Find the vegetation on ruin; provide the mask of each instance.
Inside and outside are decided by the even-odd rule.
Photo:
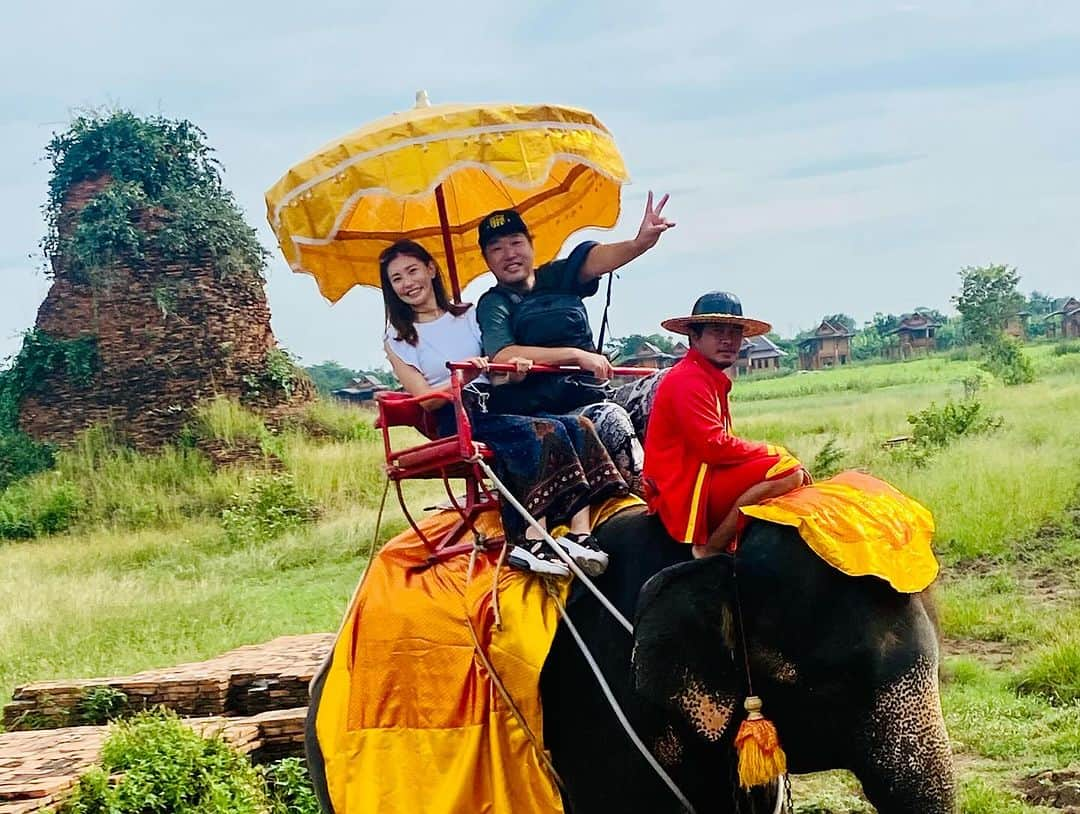
[[[222,183],[221,166],[206,141],[206,134],[191,122],[158,116],[140,117],[126,110],[78,115],[65,132],[54,134],[44,154],[52,166],[47,203],[43,207],[48,229],[40,245],[47,260],[57,259],[75,279],[95,283],[107,282],[109,270],[120,262],[139,262],[151,254],[165,261],[210,259],[219,275],[262,273],[268,256],[231,194]],[[71,191],[81,183],[106,178],[106,183],[68,224],[65,204]]]

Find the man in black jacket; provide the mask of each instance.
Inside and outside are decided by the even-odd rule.
[[[669,196],[664,195],[655,206],[650,190],[643,219],[635,239],[607,244],[586,241],[575,248],[570,255],[535,268],[532,238],[521,216],[515,210],[500,210],[487,215],[479,226],[479,242],[485,260],[499,282],[478,300],[477,316],[483,335],[483,352],[492,362],[501,363],[516,357],[529,359],[538,364],[575,365],[602,381],[611,378],[611,363],[596,349],[583,298],[596,294],[601,277],[621,267],[654,246],[662,233],[676,225],[661,215]],[[561,412],[566,405],[555,403],[543,405],[543,412]],[[536,387],[539,376],[526,384]]]

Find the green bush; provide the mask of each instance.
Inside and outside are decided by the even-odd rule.
[[[20,432],[5,433],[0,430],[0,490],[4,489],[13,482],[32,474],[52,468],[55,463],[54,449],[49,445],[36,442],[24,433]]]
[[[322,814],[304,761],[298,758],[287,758],[259,769],[264,779],[270,803],[269,814]]]
[[[1032,810],[1013,795],[998,789],[982,778],[975,778],[963,782],[959,791],[961,814],[1025,814]]]
[[[42,384],[50,374],[61,371],[78,387],[85,387],[90,383],[99,365],[96,338],[86,335],[72,339],[58,339],[41,330],[33,329],[24,334],[20,351],[11,360],[10,367],[0,372],[0,432],[11,433],[18,431],[18,415],[22,399]]]
[[[1071,341],[1068,340],[1057,343],[1054,347],[1053,351],[1054,355],[1059,356],[1070,354],[1080,353],[1080,341],[1074,340]]]
[[[223,397],[219,397],[200,403],[195,410],[195,417],[189,429],[195,437],[219,440],[230,445],[240,442],[262,442],[268,438],[270,434],[262,418],[256,413],[244,407],[234,400]]]
[[[38,481],[21,481],[13,484],[0,494],[0,539],[28,539],[66,531],[73,526],[85,504],[82,494],[75,484],[55,479]]]
[[[319,399],[306,407],[300,417],[294,422],[298,429],[315,438],[328,438],[339,441],[373,441],[379,437],[379,433],[374,427],[371,413],[353,406],[338,404],[329,399]]]
[[[1035,372],[1031,362],[1024,353],[1019,342],[1011,337],[1002,336],[984,345],[985,359],[980,367],[1010,386],[1029,383],[1035,380]]]
[[[128,710],[128,696],[122,691],[109,686],[98,686],[89,688],[85,691],[76,706],[75,717],[78,723],[88,725],[103,725],[118,718]]]
[[[102,749],[102,766],[83,776],[73,796],[60,810],[62,814],[263,814],[267,808],[265,788],[260,775],[244,756],[231,749],[220,737],[204,738],[183,724],[173,712],[138,713],[131,720],[115,723]],[[109,779],[112,774],[121,775],[114,785]]]
[[[221,520],[229,541],[235,544],[266,542],[316,519],[318,515],[316,506],[298,493],[291,475],[270,475],[253,478],[247,492],[234,495],[231,504],[221,512]]]
[[[255,374],[247,374],[243,379],[247,389],[246,397],[257,398],[265,391],[273,392],[281,391],[289,398],[301,382],[307,378],[307,374],[296,362],[293,356],[283,349],[276,347],[267,351],[263,370]]]
[[[1032,658],[1013,680],[1013,687],[1018,693],[1041,696],[1055,703],[1070,704],[1080,700],[1080,636],[1065,634],[1062,638],[1048,643],[1036,651]]]
[[[220,275],[243,273],[254,277],[264,269],[267,254],[230,193],[221,183],[220,166],[200,129],[186,120],[171,120],[158,116],[142,118],[124,110],[76,117],[65,132],[54,135],[46,149],[46,159],[53,164],[45,212],[48,230],[41,247],[47,259],[63,254],[76,278],[95,284],[117,260],[137,260],[152,250],[168,261],[210,257]],[[70,234],[61,239],[60,226],[68,193],[76,183],[104,177],[112,180],[79,213]],[[157,223],[150,229],[142,222],[149,217]]]
[[[840,447],[836,437],[831,437],[817,454],[811,464],[810,471],[814,478],[818,480],[829,478],[838,473],[842,467],[843,459],[847,456],[847,451]]]
[[[1003,421],[1000,417],[984,415],[982,403],[974,399],[967,399],[957,402],[949,400],[939,408],[933,401],[929,407],[908,416],[907,421],[911,425],[914,444],[924,448],[944,448],[957,438],[962,436],[990,432],[1001,427]]]

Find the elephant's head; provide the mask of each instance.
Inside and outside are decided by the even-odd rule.
[[[855,772],[880,812],[917,810],[934,814],[953,810],[951,758],[938,697],[936,634],[919,597],[899,594],[874,577],[850,578],[828,567],[790,532],[763,525],[737,559],[722,555],[672,566],[653,576],[641,590],[636,614],[633,671],[636,692],[669,711],[678,724],[667,737],[679,742],[652,744],[659,754],[729,745],[744,714],[741,706],[748,693],[747,664],[755,693],[764,699],[766,716],[775,722],[794,773],[844,767]]]
[[[654,702],[678,712],[699,736],[712,743],[720,742],[735,718],[745,685],[735,668],[735,622],[729,588],[731,581],[731,560],[725,555],[667,568],[648,581],[642,590],[638,605],[633,656],[634,681],[637,691]]]

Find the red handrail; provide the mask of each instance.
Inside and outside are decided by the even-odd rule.
[[[528,369],[528,373],[541,373],[545,374],[562,373],[576,373],[589,372],[577,366],[560,366],[541,364],[534,364]],[[657,370],[650,368],[628,367],[612,367],[612,375],[623,376],[644,376],[654,374]],[[486,372],[507,373],[517,373],[517,368],[514,364],[498,363],[488,363]],[[471,362],[448,362],[447,367],[453,371],[477,370]]]

